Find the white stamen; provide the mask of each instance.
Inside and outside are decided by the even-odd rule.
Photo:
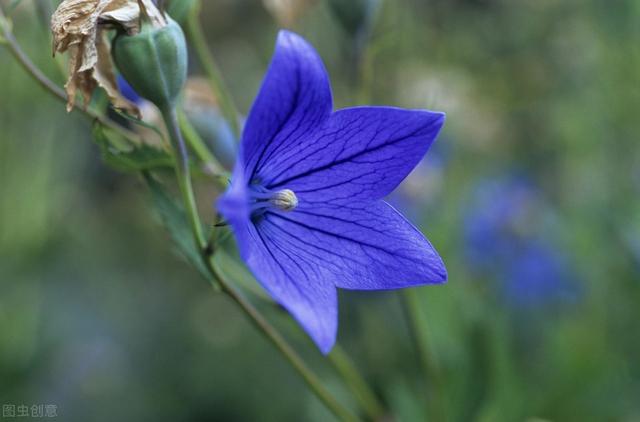
[[[270,203],[283,211],[290,211],[296,208],[298,204],[298,200],[297,197],[293,191],[289,189],[284,189],[275,193],[269,200]]]

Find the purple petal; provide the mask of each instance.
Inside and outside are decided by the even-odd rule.
[[[239,246],[247,253],[246,262],[258,280],[274,299],[289,311],[311,337],[323,353],[328,353],[334,345],[336,339],[338,319],[337,312],[337,294],[335,286],[331,282],[330,271],[299,251],[294,243],[282,236],[278,227],[263,219],[256,228],[251,222],[247,227],[247,243]],[[243,244],[243,236],[239,236],[237,241]]]
[[[341,288],[364,290],[380,290],[400,288],[424,284],[445,282],[447,275],[443,262],[428,240],[419,231],[391,206],[382,201],[352,201],[348,203],[302,203],[295,211],[287,213],[269,212],[257,225],[258,231],[267,232],[295,253],[295,257],[309,269],[310,274],[322,275],[323,280]],[[301,284],[315,283],[315,279],[310,281],[303,278],[296,281]]]
[[[418,110],[409,110],[387,107],[356,107],[337,111],[321,126],[270,158],[260,171],[265,175],[262,179],[267,188],[274,190],[287,188],[293,190],[297,195],[328,199],[339,198],[379,199],[390,193],[410,172],[421,160],[442,127],[445,117],[443,113]]]
[[[249,251],[245,245],[249,244],[248,234],[251,223],[250,218],[250,208],[247,185],[245,179],[245,171],[242,162],[238,160],[234,168],[232,176],[232,182],[226,192],[217,200],[217,209],[233,227],[236,236],[241,257],[246,261],[248,256]]]
[[[389,205],[379,200],[395,188],[421,160],[443,125],[444,113],[383,107],[362,107],[346,109],[331,114],[332,102],[328,77],[320,58],[310,45],[297,35],[282,30],[279,35],[273,59],[259,94],[251,110],[243,135],[241,152],[234,171],[232,185],[218,202],[219,209],[233,227],[241,254],[255,276],[271,295],[293,315],[325,353],[334,345],[337,327],[337,306],[336,287],[362,290],[391,289],[446,281],[446,269],[437,253],[421,233]],[[268,202],[269,196],[284,189],[295,191],[296,206],[290,212]]]
[[[286,239],[282,238],[267,222],[266,218],[258,219],[259,230],[251,219],[245,175],[242,163],[237,162],[232,176],[233,182],[227,191],[218,201],[218,209],[231,224],[236,237],[240,254],[256,278],[275,300],[288,310],[311,336],[323,353],[328,353],[335,342],[337,331],[337,298],[335,286],[331,283],[330,278],[324,275],[324,270],[311,262],[300,259],[300,255]]]
[[[275,52],[259,93],[251,109],[245,128],[242,141],[248,182],[264,176],[263,167],[274,155],[286,151],[313,128],[317,127],[329,117],[332,109],[332,98],[328,76],[321,59],[311,45],[298,35],[287,31],[280,31],[276,43]]]

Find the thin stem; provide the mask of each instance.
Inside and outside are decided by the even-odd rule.
[[[384,407],[358,370],[354,363],[339,345],[335,345],[328,357],[328,359],[338,374],[344,381],[346,385],[353,394],[359,405],[364,411],[368,418],[372,420],[382,420],[387,413]],[[280,312],[285,312],[282,308],[278,306],[267,296],[261,290],[254,290],[253,286],[248,286],[240,285],[246,289],[250,289],[249,293],[262,303]],[[235,263],[230,256],[225,261],[225,273],[231,275],[229,262]],[[239,280],[242,276],[239,274],[236,276],[232,276],[235,284],[243,283]],[[224,254],[224,251],[220,251],[219,254]],[[214,229],[212,233],[217,232]]]
[[[355,396],[358,402],[371,420],[381,420],[385,415],[385,410],[375,394],[370,388],[367,383],[358,371],[353,362],[346,353],[340,346],[336,345],[328,356],[330,361],[336,370],[345,381]]]
[[[207,259],[213,275],[222,288],[249,317],[254,324],[272,343],[302,377],[315,394],[332,412],[337,418],[343,421],[358,421],[357,417],[348,409],[337,401],[333,395],[325,388],[320,380],[317,376],[304,362],[300,356],[289,344],[279,332],[275,329],[243,294],[224,278],[221,273],[213,263],[211,259]]]
[[[441,396],[443,385],[439,367],[436,363],[435,357],[432,351],[429,336],[430,329],[422,312],[422,307],[420,302],[419,291],[417,288],[405,289],[401,292],[410,330],[417,350],[424,375],[428,384],[427,403],[430,416],[430,420],[439,421],[447,420]]]
[[[200,160],[207,164],[219,169],[222,167],[217,160],[209,150],[188,119],[184,111],[180,110],[177,115],[180,129],[185,138]]]
[[[178,119],[180,130],[184,137],[187,143],[203,163],[208,174],[212,175],[221,188],[226,188],[228,184],[229,175],[209,149],[202,138],[197,132],[189,120],[184,111],[178,111]]]
[[[372,420],[383,420],[387,413],[385,408],[359,371],[352,360],[347,354],[339,345],[335,345],[331,352],[327,357],[330,363],[352,393],[368,418]],[[230,278],[233,283],[240,286],[246,292],[266,306],[272,307],[275,311],[282,312],[286,312],[283,308],[279,306],[260,290],[255,289],[256,284],[247,284],[242,282],[243,274],[238,274],[239,263],[222,250],[217,253],[216,257],[226,256],[224,263],[224,277]],[[209,245],[215,245],[215,234],[219,230],[212,230],[212,237],[209,241]],[[216,265],[221,266],[221,261],[218,260]],[[219,270],[222,275],[223,271]]]
[[[8,22],[0,6],[0,28],[4,43],[17,61],[32,78],[47,91],[65,103],[67,102],[67,95],[60,87],[53,82],[33,63],[22,49],[10,30]],[[141,138],[137,135],[125,129],[114,122],[90,109],[80,108],[76,107],[73,109],[79,111],[88,117],[115,131],[133,143],[141,144]]]
[[[190,43],[194,50],[206,74],[212,90],[216,98],[219,102],[222,114],[230,125],[237,140],[240,134],[237,110],[223,80],[221,73],[209,49],[199,20],[200,8],[200,3],[198,2],[197,6],[193,7],[187,18],[186,25],[186,33]]]
[[[39,84],[58,97],[66,101],[66,94],[63,90],[50,80],[34,65],[21,48],[9,28],[10,25],[1,8],[0,9],[0,27],[2,30],[2,34],[8,46],[10,51],[23,68],[36,79]]]
[[[197,209],[195,197],[192,186],[189,168],[189,160],[188,153],[179,126],[175,107],[173,104],[159,107],[163,117],[169,136],[173,148],[176,153],[176,176],[187,214],[188,220],[193,233],[198,250],[203,250],[206,246],[206,241]]]

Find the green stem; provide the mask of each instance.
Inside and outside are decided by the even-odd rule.
[[[337,401],[333,395],[327,390],[317,376],[304,362],[300,356],[289,344],[284,338],[265,318],[244,295],[229,282],[225,279],[221,273],[213,263],[211,259],[207,259],[213,275],[222,288],[222,290],[232,298],[240,308],[244,311],[254,324],[271,342],[302,377],[309,387],[315,394],[332,412],[339,420],[346,421],[358,421],[357,417],[348,409]]]
[[[223,80],[221,73],[209,49],[199,20],[200,8],[200,3],[198,2],[197,6],[193,7],[187,18],[186,25],[186,33],[190,44],[194,49],[196,55],[201,64],[210,84],[211,88],[219,103],[222,114],[230,125],[236,139],[239,139],[240,133],[237,110]]]
[[[215,181],[219,184],[221,188],[226,188],[230,176],[209,149],[202,138],[197,132],[183,111],[178,111],[178,119],[180,130],[184,137],[187,143],[203,163],[205,167],[206,172],[214,177]]]
[[[160,108],[169,136],[172,146],[176,154],[176,174],[180,191],[182,196],[186,211],[188,220],[193,233],[197,248],[202,251],[206,246],[206,242],[198,212],[190,176],[188,152],[180,131],[176,110],[174,105],[167,105]]]
[[[207,165],[214,167],[218,170],[222,168],[218,161],[209,150],[200,136],[190,122],[184,111],[180,110],[177,114],[180,129],[186,140],[201,161],[202,161]]]
[[[354,363],[340,346],[336,345],[328,356],[328,360],[353,394],[359,405],[370,420],[382,420],[387,413],[384,407],[358,370]],[[282,308],[278,306],[261,290],[254,288],[255,284],[243,283],[242,279],[244,275],[239,272],[240,264],[236,263],[232,257],[226,255],[224,251],[218,251],[216,257],[218,258],[225,257],[224,261],[217,259],[215,264],[220,267],[224,268],[225,277],[230,277],[233,282],[256,299],[280,312],[285,312]]]
[[[369,418],[374,421],[383,419],[385,415],[385,410],[375,394],[370,388],[367,383],[358,371],[353,362],[346,353],[340,346],[336,345],[328,356],[330,361],[336,370],[345,381],[353,393],[360,406],[363,408]]]
[[[429,337],[430,330],[426,318],[422,312],[422,308],[419,294],[420,290],[416,288],[412,288],[402,290],[403,301],[410,329],[419,357],[421,366],[428,385],[427,401],[430,420],[437,421],[442,421],[446,420],[445,407],[442,401],[443,384],[441,374],[433,353]]]

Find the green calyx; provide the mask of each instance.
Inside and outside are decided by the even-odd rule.
[[[112,45],[112,54],[114,61],[120,72],[138,94],[152,102],[161,109],[173,106],[184,85],[187,75],[187,48],[185,39],[182,29],[177,23],[167,16],[167,25],[160,27],[155,27],[147,22],[143,23],[139,33],[131,36],[124,33],[118,34],[114,39]]]

